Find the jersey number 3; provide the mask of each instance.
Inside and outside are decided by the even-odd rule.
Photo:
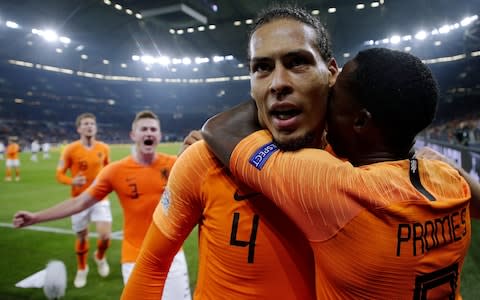
[[[238,240],[237,237],[238,228],[240,216],[240,213],[235,212],[233,216],[231,236],[230,237],[230,245],[242,247],[248,247],[248,256],[247,263],[254,263],[255,244],[259,222],[259,216],[255,214],[252,221],[252,227],[249,241]]]

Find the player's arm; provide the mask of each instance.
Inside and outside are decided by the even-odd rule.
[[[65,148],[61,155],[61,157],[58,163],[56,171],[56,177],[57,181],[63,184],[75,186],[80,186],[86,183],[86,179],[85,176],[81,175],[73,177],[71,177],[67,175],[67,171],[71,168],[72,164],[72,162],[69,153],[69,147]]]
[[[439,160],[445,162],[457,170],[464,178],[467,182],[470,187],[471,191],[470,212],[471,217],[475,218],[480,219],[480,183],[471,176],[462,168],[458,166],[451,160],[429,147],[425,147],[416,151],[416,157],[418,158]]]
[[[235,147],[243,138],[256,131],[262,129],[257,116],[257,108],[253,100],[250,100],[243,103],[217,115],[207,120],[202,129],[202,134],[210,149],[225,166],[229,166],[230,157]]]
[[[14,215],[13,222],[14,227],[17,228],[23,227],[46,221],[55,220],[70,216],[83,210],[91,206],[98,201],[98,200],[85,192],[74,198],[68,199],[56,205],[41,211],[35,212],[23,211],[19,211]]]

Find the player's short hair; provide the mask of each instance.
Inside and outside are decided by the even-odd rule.
[[[250,42],[252,36],[256,31],[258,29],[264,25],[279,19],[292,19],[307,25],[314,29],[316,33],[316,47],[324,61],[327,62],[333,57],[330,39],[327,30],[318,18],[311,15],[309,12],[302,8],[292,5],[283,5],[281,6],[273,6],[262,11],[258,15],[248,35],[248,41]],[[250,59],[251,55],[248,46],[248,56]]]
[[[431,71],[419,58],[404,52],[382,48],[373,48],[359,52],[354,59],[358,67],[352,72],[349,81],[351,90],[361,104],[371,113],[373,122],[380,128],[387,143],[394,147],[408,147],[414,140],[416,135],[425,128],[433,121],[436,111],[439,94],[438,85]]]
[[[10,136],[9,138],[8,136],[8,141],[14,143],[12,142],[17,142],[18,141],[18,137],[16,136]]]
[[[160,120],[157,115],[153,112],[149,110],[145,110],[137,113],[132,123],[132,129],[133,131],[136,123],[136,122],[140,120],[141,119],[154,119],[158,121],[160,125]]]
[[[78,128],[80,126],[81,122],[83,119],[90,118],[96,121],[96,118],[94,114],[92,113],[86,112],[88,113],[83,113],[78,116],[77,115],[76,122],[76,127]]]

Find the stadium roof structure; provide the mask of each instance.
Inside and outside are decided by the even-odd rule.
[[[165,64],[183,63],[189,65],[191,73],[193,65],[199,65],[196,71],[208,70],[215,75],[245,75],[247,34],[251,21],[260,10],[269,6],[272,1],[220,0],[157,0],[16,0],[0,2],[0,60],[5,61],[11,59],[101,73],[131,72],[133,68],[150,71],[148,65]],[[465,28],[458,24],[467,17],[480,14],[480,0],[382,0],[302,1],[298,0],[297,4],[320,18],[331,34],[335,56],[340,64],[371,42],[371,46],[388,44],[399,49],[410,48],[412,52],[424,58],[452,55],[465,51]],[[415,35],[422,30],[427,33],[426,43],[432,46],[425,50],[421,49]],[[452,38],[453,34],[438,34],[438,29],[453,31],[459,27],[463,29]],[[209,58],[209,64],[200,64]],[[437,29],[437,35],[430,34]],[[438,47],[442,43],[447,47]],[[216,64],[212,61],[225,62]]]

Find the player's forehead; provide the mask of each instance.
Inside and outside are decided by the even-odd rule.
[[[96,124],[96,120],[94,118],[90,117],[85,117],[80,120],[80,125],[95,124]]]
[[[136,121],[135,126],[137,128],[159,128],[159,121],[153,118],[141,118]]]

